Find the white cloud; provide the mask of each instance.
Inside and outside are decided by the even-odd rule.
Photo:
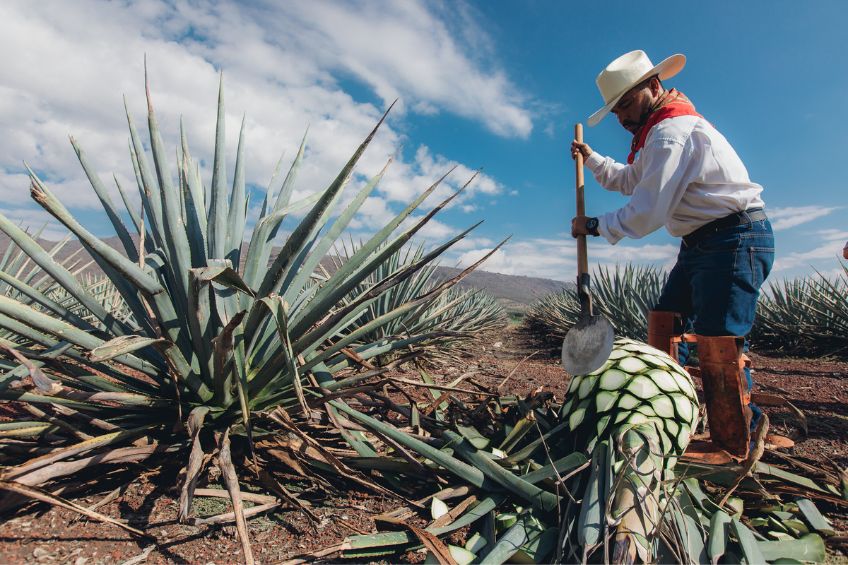
[[[282,150],[287,152],[286,164],[292,160],[304,131],[309,127],[307,151],[296,189],[301,196],[326,187],[395,97],[402,100],[356,168],[361,175],[375,175],[392,155],[397,159],[366,206],[359,226],[374,225],[392,216],[397,203],[406,203],[454,165],[458,167],[432,201],[461,186],[475,171],[422,145],[408,161],[398,155],[405,138],[405,113],[450,112],[479,122],[498,135],[525,137],[533,126],[522,95],[492,60],[492,43],[467,6],[436,5],[425,2],[294,2],[245,5],[231,0],[218,3],[78,1],[72,4],[55,0],[35,3],[0,2],[0,50],[10,55],[0,61],[0,210],[14,219],[32,214],[22,162],[27,161],[71,209],[100,209],[66,136],[75,135],[117,202],[119,198],[110,176],[116,172],[127,190],[136,190],[126,142],[128,137],[121,93],[125,93],[141,136],[146,140],[146,109],[143,94],[143,55],[147,56],[154,106],[173,168],[180,118],[184,120],[193,156],[202,162],[203,179],[210,182],[219,69],[224,70],[228,169],[232,173],[239,124],[245,111],[247,181],[265,188]],[[496,180],[482,173],[454,204],[469,208],[480,195],[495,196],[505,191]],[[380,101],[355,99],[344,89],[351,77],[373,89]],[[433,232],[451,231],[434,225]],[[363,181],[358,174],[351,189]],[[462,22],[462,34],[452,27]]]
[[[817,231],[815,235],[819,236],[822,239],[828,241],[841,241],[848,240],[848,230],[842,230],[830,228]]]
[[[841,259],[843,246],[848,239],[848,231],[835,229],[826,229],[814,232],[814,239],[820,243],[812,248],[804,251],[794,252],[784,255],[778,256],[773,267],[773,272],[779,273],[802,267],[816,266],[826,270],[832,268],[837,259]]]
[[[433,155],[428,147],[422,145],[417,148],[413,162],[399,162],[393,163],[378,187],[378,191],[390,201],[406,203],[418,196],[449,171],[453,171],[442,182],[431,197],[434,201],[443,200],[466,184],[468,188],[448,206],[462,205],[482,194],[492,196],[502,193],[503,189],[502,185],[487,175],[473,170],[467,166],[439,155]]]
[[[810,205],[806,206],[768,208],[768,214],[774,230],[782,230],[791,228],[817,219],[828,215],[841,207],[828,207],[817,205]]]
[[[438,8],[444,13],[438,14],[424,2],[388,2],[373,0],[343,3],[314,1],[286,3],[285,18],[274,13],[277,3],[270,3],[258,11],[266,12],[269,27],[281,41],[292,41],[315,49],[315,56],[324,68],[341,70],[370,85],[386,104],[399,96],[412,109],[424,107],[426,113],[431,113],[438,107],[481,121],[497,135],[527,137],[533,128],[529,112],[523,108],[523,97],[500,68],[483,68],[479,58],[468,54],[490,49],[490,40],[462,6],[454,13],[445,6]],[[459,16],[463,19],[463,29],[450,29],[450,23]]]

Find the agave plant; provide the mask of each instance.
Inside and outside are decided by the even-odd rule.
[[[667,277],[667,272],[653,266],[640,266],[627,263],[623,267],[617,264],[614,269],[598,266],[592,276],[592,288],[593,304],[598,313],[603,314],[613,325],[618,336],[641,340],[647,339],[647,314],[657,302]],[[531,306],[525,318],[525,327],[546,343],[559,344],[572,325],[579,319],[580,305],[575,288],[567,288],[562,291],[545,296]]]
[[[231,187],[227,182],[223,82],[218,97],[217,125],[211,184],[206,188],[182,127],[176,174],[172,172],[147,88],[150,159],[128,109],[130,152],[142,205],[141,213],[133,209],[121,184],[117,184],[136,237],[130,232],[90,159],[73,137],[70,142],[123,248],[118,251],[93,234],[74,217],[35,172],[30,170],[32,198],[73,233],[114,286],[130,316],[115,311],[19,227],[0,214],[0,227],[42,272],[88,314],[83,315],[40,287],[25,287],[27,279],[8,272],[4,281],[26,296],[0,295],[0,327],[27,340],[27,348],[5,343],[8,362],[0,379],[0,398],[38,410],[39,418],[7,424],[2,437],[16,437],[15,456],[41,455],[3,470],[2,487],[17,492],[108,462],[136,462],[166,450],[190,450],[180,501],[180,519],[189,518],[193,492],[210,449],[215,453],[233,502],[246,561],[252,561],[230,447],[231,437],[251,452],[251,439],[266,433],[255,417],[277,407],[277,421],[316,418],[316,409],[331,410],[321,395],[332,389],[340,407],[344,389],[333,375],[378,355],[417,343],[418,337],[370,341],[363,336],[428,304],[467,273],[442,282],[341,337],[333,340],[390,290],[403,283],[465,235],[470,229],[371,284],[370,288],[345,304],[339,302],[406,244],[456,193],[413,221],[410,228],[394,233],[438,186],[441,178],[380,229],[322,284],[310,283],[311,275],[383,175],[383,171],[362,186],[344,209],[335,209],[359,159],[385,119],[385,115],[327,188],[296,202],[291,200],[304,149],[302,144],[285,178],[275,172],[247,246],[241,243],[246,232],[245,137],[242,122]],[[274,256],[275,238],[283,220],[298,211],[304,214]],[[346,433],[357,449],[372,454],[370,447]]]
[[[340,410],[365,427],[404,446],[443,475],[453,477],[447,487],[418,502],[430,502],[431,521],[426,528],[353,536],[327,551],[341,551],[345,557],[369,559],[424,545],[432,562],[526,563],[647,562],[705,563],[740,562],[822,561],[826,556],[822,536],[833,535],[833,530],[811,499],[840,503],[839,478],[830,473],[826,482],[815,482],[778,466],[752,460],[746,465],[714,466],[686,461],[684,454],[699,413],[692,380],[668,355],[641,343],[619,339],[608,362],[596,373],[575,378],[561,407],[552,402],[549,392],[524,398],[488,398],[478,405],[468,402],[442,402],[446,398],[434,390],[435,421],[419,420],[432,434],[426,442],[402,432],[397,427],[346,407]],[[386,514],[386,522],[400,523],[417,511],[412,505]],[[469,528],[464,545],[448,545],[437,541],[463,528]],[[428,402],[418,408],[427,412]]]
[[[12,240],[6,240],[7,244],[0,262],[0,294],[31,306],[37,309],[44,309],[39,302],[39,297],[43,295],[51,295],[62,292],[62,288],[21,250]],[[54,243],[46,253],[57,261],[67,270],[77,276],[81,276],[83,271],[90,265],[92,261],[84,262],[80,257],[80,249],[67,255],[63,258],[59,259],[71,237],[67,236],[60,241]],[[15,337],[21,339],[7,330],[0,328],[0,337],[7,338]],[[33,239],[38,240],[44,228],[32,235]]]
[[[502,327],[506,324],[506,314],[494,298],[478,289],[466,289],[452,287],[434,300],[363,335],[359,339],[366,342],[375,342],[386,339],[415,339],[419,350],[426,353],[429,360],[445,357],[447,350],[464,346],[483,332]],[[345,335],[355,331],[401,306],[429,293],[440,284],[435,265],[427,265],[402,283],[387,291],[344,331]],[[368,291],[381,280],[421,260],[424,254],[423,246],[397,250],[367,278],[344,299],[344,303],[352,302]],[[350,251],[345,247],[336,259],[342,264],[350,260],[349,256],[358,250],[358,246],[352,245]],[[391,355],[382,355],[377,361],[381,363],[391,360]]]
[[[757,318],[752,334],[758,343],[770,348],[806,354],[845,354],[848,349],[848,267],[843,264],[841,275],[834,277],[828,277],[821,274],[793,280],[784,280],[771,283],[758,302]]]
[[[634,562],[637,556],[643,562],[652,561],[655,542],[660,530],[660,504],[669,497],[662,487],[671,477],[664,471],[672,469],[685,450],[698,421],[699,407],[694,385],[690,376],[667,355],[652,347],[624,338],[616,341],[609,360],[593,373],[572,379],[562,410],[577,451],[591,453],[591,473],[587,483],[574,482],[573,487],[582,490],[582,503],[568,506],[563,518],[563,555],[568,560],[582,560],[603,543],[606,531],[614,524],[614,551],[622,556],[616,562]]]

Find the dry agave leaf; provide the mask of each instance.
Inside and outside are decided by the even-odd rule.
[[[36,487],[20,484],[13,481],[0,480],[0,489],[6,490],[26,497],[57,506],[82,514],[90,518],[115,525],[127,531],[139,536],[150,539],[149,535],[118,520],[81,506]]]

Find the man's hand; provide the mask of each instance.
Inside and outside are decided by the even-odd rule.
[[[585,143],[583,143],[573,140],[571,147],[571,152],[572,158],[576,160],[578,152],[583,155],[584,160],[590,156],[593,151],[589,145]]]
[[[596,226],[594,230],[589,230],[586,224],[590,219],[597,221],[597,219],[584,216],[577,216],[572,219],[571,233],[574,238],[578,237],[580,235],[587,235],[598,236],[599,234]]]

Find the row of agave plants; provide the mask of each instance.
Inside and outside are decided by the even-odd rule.
[[[771,282],[763,291],[758,302],[756,321],[751,333],[752,340],[757,347],[809,355],[848,355],[848,266],[843,264],[839,275],[831,277],[819,273],[799,279],[783,279]],[[593,276],[593,299],[595,306],[613,323],[617,335],[642,340],[647,336],[647,313],[657,301],[667,277],[667,272],[656,267],[626,264],[613,267],[597,267]],[[566,289],[546,296],[532,304],[524,320],[525,327],[544,342],[558,345],[567,331],[579,319],[580,305],[574,289]]]
[[[507,313],[494,297],[478,289],[453,286],[431,301],[403,315],[376,326],[359,339],[366,341],[377,341],[399,336],[408,339],[423,335],[427,338],[418,340],[416,349],[423,354],[421,360],[438,363],[452,360],[460,351],[466,351],[476,339],[488,332],[504,327],[507,322]],[[436,264],[428,264],[406,280],[388,290],[343,331],[348,334],[380,318],[387,313],[432,291],[440,282]],[[342,299],[341,304],[352,302],[382,280],[403,267],[420,261],[424,255],[424,245],[400,249],[394,253],[361,283]],[[340,253],[332,256],[335,269],[341,268],[361,247],[361,243],[342,247]],[[376,358],[376,365],[396,360],[397,355],[386,355]]]
[[[353,346],[400,339],[408,339],[406,352],[415,351],[418,361],[431,364],[444,364],[470,352],[470,346],[482,336],[507,325],[507,313],[494,297],[479,289],[450,286],[415,309],[379,325],[372,325],[370,331],[357,337]],[[88,321],[94,321],[94,316],[67,291],[48,276],[37,276],[41,270],[27,260],[28,256],[12,242],[0,262],[0,294],[32,305],[34,300],[17,285],[6,282],[15,280],[32,285],[42,294]],[[428,264],[400,283],[384,291],[379,300],[369,305],[358,319],[351,321],[334,339],[341,338],[431,291],[442,282],[435,264]],[[120,319],[131,318],[132,313],[109,277],[88,269],[94,261],[84,262],[77,258],[81,249],[65,257],[60,263],[75,272],[83,288],[112,314]],[[423,244],[415,248],[407,246],[394,252],[346,296],[341,298],[337,306],[347,305],[392,274],[422,259],[424,252]],[[328,254],[325,261],[333,271],[339,269],[351,256],[343,245],[340,254]],[[372,357],[370,364],[380,366],[400,358],[403,354],[395,352]],[[320,284],[328,279],[327,266],[320,265],[310,280],[315,284]],[[70,240],[66,238],[51,247],[50,254],[55,257]],[[0,327],[0,335],[24,343],[26,339]]]
[[[752,333],[757,342],[773,348],[802,353],[848,356],[848,265],[842,264],[840,273],[835,276],[828,276],[818,273],[812,276],[772,284],[758,304],[758,321]]]
[[[812,500],[844,505],[837,475],[819,470],[816,482],[789,471],[804,464],[788,457],[783,468],[758,461],[720,468],[682,463],[681,457],[701,417],[691,378],[666,356],[633,340],[620,340],[606,365],[591,375],[573,377],[562,405],[546,392],[523,398],[504,396],[465,373],[448,385],[437,383],[422,367],[419,381],[396,377],[389,369],[420,354],[422,345],[440,349],[466,331],[449,326],[463,314],[446,314],[461,299],[450,290],[470,269],[449,280],[420,280],[434,260],[470,230],[426,252],[397,255],[421,227],[457,195],[447,198],[397,234],[401,225],[439,185],[435,183],[369,240],[347,250],[332,269],[321,265],[382,174],[367,182],[340,211],[340,195],[379,123],[325,191],[291,202],[303,146],[288,173],[271,181],[257,224],[244,249],[246,203],[243,135],[240,139],[231,186],[226,181],[223,93],[221,89],[211,185],[205,188],[183,132],[174,179],[148,94],[149,156],[129,114],[130,151],[143,208],[137,213],[119,185],[126,211],[119,211],[82,148],[71,142],[124,248],[119,253],[80,224],[33,171],[31,196],[76,236],[116,290],[105,291],[76,275],[82,266],[76,259],[57,261],[58,249],[44,250],[27,232],[0,215],[0,228],[24,255],[6,255],[3,283],[13,290],[0,296],[0,398],[16,419],[0,424],[2,510],[9,511],[33,499],[69,508],[156,542],[155,536],[64,497],[115,480],[135,480],[133,464],[180,461],[179,520],[201,524],[235,521],[245,562],[254,562],[247,519],[283,505],[315,518],[305,493],[356,488],[397,500],[399,506],[379,519],[393,530],[351,537],[323,552],[365,559],[423,546],[438,562],[574,561],[823,561],[823,535],[833,532]],[[196,517],[193,501],[219,475],[233,506],[232,516]],[[273,253],[280,222],[295,212],[305,212],[277,253]],[[464,547],[450,547],[443,538],[468,527]],[[263,488],[269,495],[244,494],[248,485]]]

